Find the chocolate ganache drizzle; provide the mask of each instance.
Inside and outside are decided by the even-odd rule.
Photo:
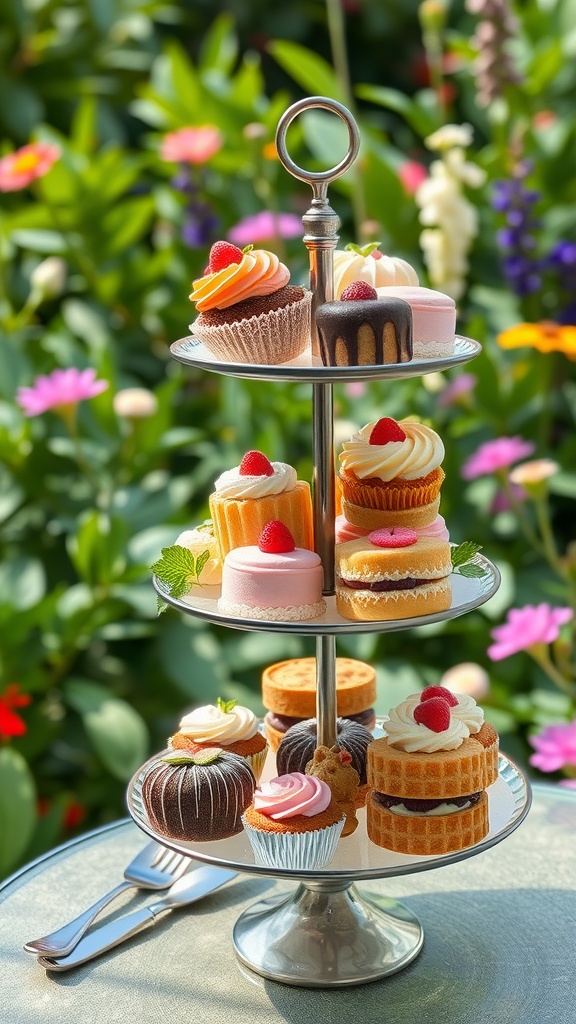
[[[316,311],[316,322],[320,343],[320,350],[323,364],[332,366],[381,365],[411,361],[413,352],[411,308],[403,299],[390,298],[385,300],[372,300],[338,301],[322,304]]]

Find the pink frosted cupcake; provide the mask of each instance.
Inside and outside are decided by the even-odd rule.
[[[267,364],[277,364],[294,359],[302,353],[310,339],[311,291],[290,284],[290,272],[274,253],[264,250],[252,250],[252,245],[243,251],[230,243],[221,241],[212,246],[209,265],[204,276],[194,281],[190,297],[200,315],[191,327],[195,336],[199,337],[209,351],[223,361]]]
[[[333,798],[329,786],[321,779],[296,772],[273,779],[255,791],[253,804],[249,806],[241,818],[257,863],[268,867],[301,870],[313,870],[327,865],[332,858],[345,823],[343,811]]]

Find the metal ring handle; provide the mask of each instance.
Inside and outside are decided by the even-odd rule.
[[[358,153],[360,142],[360,134],[356,123],[350,111],[340,102],[325,97],[315,96],[298,101],[288,108],[279,121],[276,136],[276,146],[279,158],[286,170],[295,177],[312,185],[326,185],[340,176],[352,165]],[[336,114],[345,122],[349,136],[349,148],[347,154],[335,167],[323,172],[308,171],[298,166],[289,156],[286,147],[286,135],[288,127],[299,113],[313,108],[321,108]]]

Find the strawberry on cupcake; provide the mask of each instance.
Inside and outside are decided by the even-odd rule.
[[[309,341],[311,292],[301,287],[290,285],[290,272],[274,253],[249,246],[242,250],[226,241],[219,241],[212,246],[206,271],[202,277],[194,281],[190,298],[200,315],[190,327],[210,352],[223,361],[265,364],[277,364],[293,359],[302,353]]]

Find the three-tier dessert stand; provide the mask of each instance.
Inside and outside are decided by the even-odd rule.
[[[245,833],[215,842],[195,843],[173,840],[157,834],[148,821],[141,799],[141,783],[147,764],[136,775],[128,788],[128,806],[133,819],[149,836],[197,859],[251,873],[294,879],[300,883],[294,892],[266,899],[251,907],[238,919],[232,935],[236,952],[243,964],[264,977],[294,985],[317,987],[354,985],[376,980],[402,969],[416,957],[423,943],[422,927],[409,908],[376,892],[361,892],[354,882],[424,871],[471,857],[499,843],[519,825],[529,811],[530,786],[520,770],[507,757],[500,756],[498,780],[489,789],[490,830],[484,840],[468,849],[440,856],[410,857],[382,849],[368,841],[363,810],[355,833],[340,842],[331,865],[315,871],[294,871],[268,868],[256,864]],[[498,590],[499,572],[487,558],[475,556],[485,573],[479,578],[452,575],[452,606],[442,613],[386,622],[355,622],[342,617],[337,613],[334,595],[334,543],[335,497],[333,434],[333,383],[340,381],[387,380],[418,376],[462,364],[480,352],[478,342],[457,336],[453,356],[380,366],[325,367],[317,355],[317,339],[312,325],[311,355],[280,365],[229,364],[216,359],[192,336],[173,343],[171,352],[180,362],[216,373],[266,381],[306,381],[312,384],[314,479],[313,497],[315,545],[323,564],[326,613],[315,619],[302,622],[277,622],[231,617],[218,612],[219,588],[203,588],[179,599],[173,598],[159,580],[153,580],[158,594],[169,604],[190,615],[235,628],[316,636],[316,661],[318,744],[332,746],[336,741],[336,635],[396,631],[453,618],[481,605]],[[338,240],[339,219],[328,203],[327,186],[351,167],[361,144],[356,122],[345,106],[328,98],[312,97],[291,105],[279,122],[276,141],[280,160],[292,175],[312,185],[313,203],[303,218],[305,244],[309,251],[312,309],[333,298],[333,252]],[[286,131],[296,116],[312,108],[326,109],[344,120],[349,136],[348,154],[327,172],[307,172],[292,161],[286,148]]]

